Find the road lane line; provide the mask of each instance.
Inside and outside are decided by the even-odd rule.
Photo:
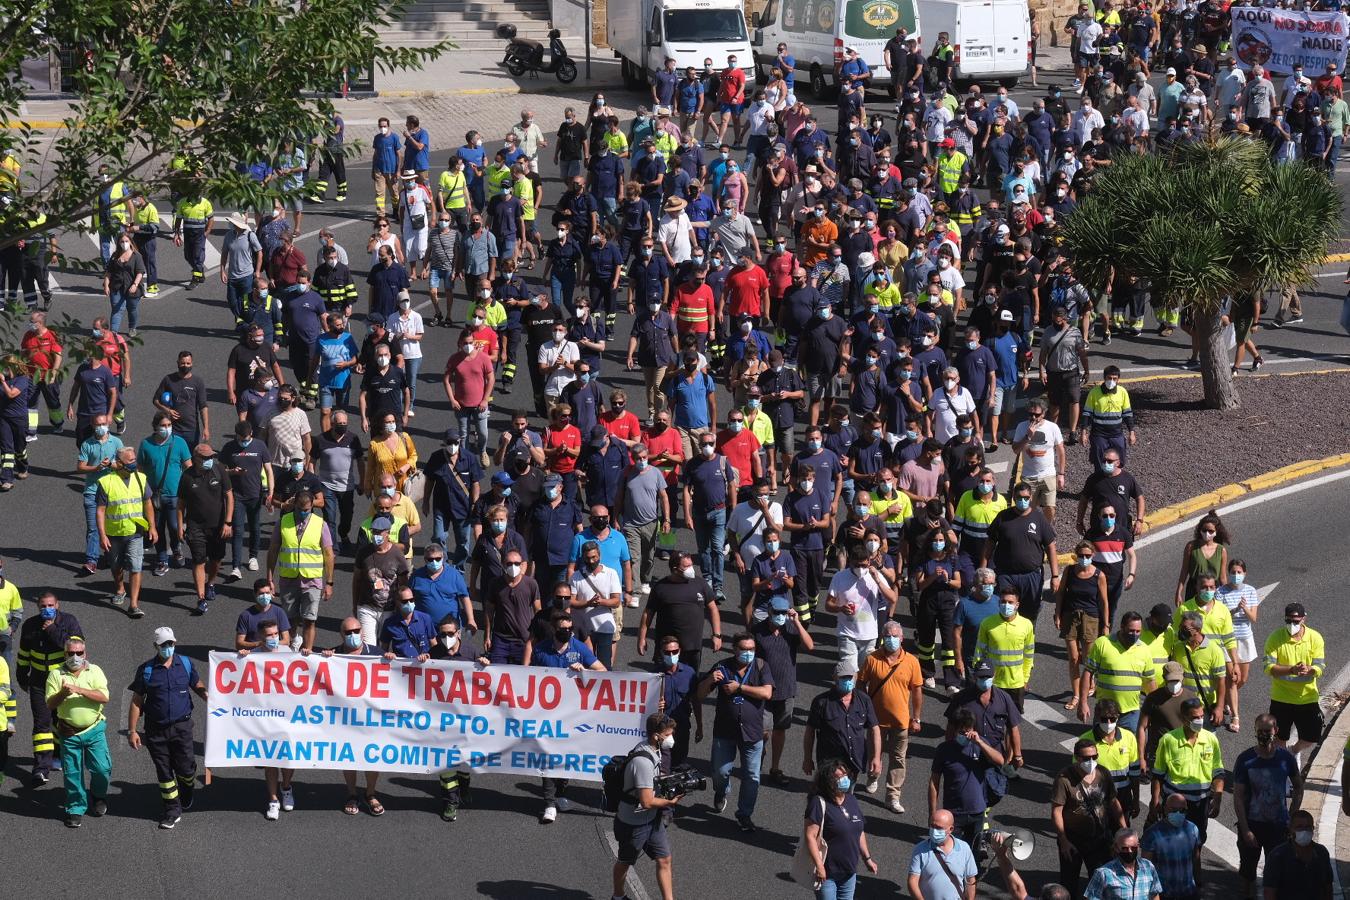
[[[636,874],[636,866],[629,868],[625,881],[625,895],[633,900],[651,900],[650,896],[646,891]],[[601,823],[609,821],[603,817],[595,823],[597,830],[616,859],[619,851],[617,842],[613,835],[612,830]]]

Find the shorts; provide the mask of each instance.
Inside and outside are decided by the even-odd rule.
[[[505,238],[500,241],[500,246],[499,259],[505,259],[510,258],[514,256],[517,243],[516,238]]]
[[[838,381],[836,375],[812,374],[805,375],[806,387],[808,398],[812,402],[828,400],[840,396]]]
[[[220,562],[224,557],[229,541],[219,536],[219,529],[213,529],[209,530],[203,526],[187,523],[185,538],[194,564],[204,564],[208,562]]]
[[[771,700],[765,703],[763,717],[764,729],[772,731],[786,731],[791,725],[793,714],[793,701],[791,697],[779,700]]]
[[[109,536],[110,546],[108,557],[110,566],[113,570],[126,571],[132,574],[138,574],[142,572],[144,553],[144,535],[139,534],[124,536]]]
[[[1085,647],[1090,646],[1100,635],[1100,622],[1098,617],[1087,613],[1081,610],[1072,610],[1062,624],[1060,636],[1067,641],[1072,640]]]
[[[1022,479],[1033,489],[1032,503],[1037,506],[1053,508],[1057,506],[1057,478],[1053,475],[1043,477]]]
[[[1258,656],[1257,648],[1253,636],[1242,637],[1236,639],[1237,644],[1235,653],[1236,661],[1243,664],[1248,664],[1256,660]]]
[[[339,389],[329,386],[320,388],[320,403],[321,409],[331,409],[335,407],[344,409],[349,405],[350,383],[350,378],[348,383]]]
[[[1095,53],[1079,53],[1077,57],[1077,62],[1080,67],[1090,69],[1096,66],[1099,61],[1099,55]]]
[[[294,212],[299,213],[303,212],[303,200],[299,195],[283,200],[285,209]]]
[[[733,115],[738,116],[742,113],[745,103],[724,103],[719,104],[719,111],[724,114],[729,112]]]
[[[405,253],[405,257],[409,264],[421,261],[426,254],[429,234],[429,228],[415,229],[405,228],[402,235]]]
[[[639,825],[630,825],[615,818],[614,825],[614,836],[618,845],[617,858],[620,863],[630,866],[636,863],[642,852],[652,859],[668,858],[672,855],[663,815],[657,814],[650,823]]]
[[[1321,739],[1325,723],[1319,703],[1315,699],[1312,703],[1296,704],[1271,700],[1269,712],[1276,718],[1279,740],[1287,742],[1291,737],[1293,729],[1297,728],[1299,740],[1314,742]]]
[[[438,290],[443,288],[447,291],[452,291],[455,279],[453,271],[449,269],[439,268],[430,268],[429,285],[431,290]]]
[[[1080,402],[1082,376],[1077,370],[1070,372],[1048,372],[1047,389],[1049,402],[1058,407],[1068,406]]]
[[[1016,412],[1018,387],[1015,385],[1009,388],[995,387],[993,413],[1000,415],[1010,415]]]
[[[317,622],[322,593],[321,589],[301,587],[300,579],[281,578],[280,591],[289,615],[293,619],[300,619],[306,622]]]

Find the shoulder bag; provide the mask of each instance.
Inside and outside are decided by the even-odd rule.
[[[815,866],[804,836],[798,843],[792,861],[790,871],[791,878],[799,884],[814,887],[816,881],[815,876]],[[825,801],[823,797],[818,797],[821,807],[821,830],[817,840],[817,844],[822,860],[826,857],[828,850],[828,845],[824,837],[824,824],[826,816]]]

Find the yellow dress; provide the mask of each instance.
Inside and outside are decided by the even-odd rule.
[[[404,466],[416,467],[418,459],[415,444],[411,437],[403,432],[399,432],[392,448],[387,437],[371,443],[367,462],[366,483],[368,490],[373,490],[378,487],[380,477],[385,473],[396,474],[398,489],[402,490],[407,476],[398,474],[397,470]]]

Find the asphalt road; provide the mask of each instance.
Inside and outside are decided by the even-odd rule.
[[[539,786],[534,779],[501,776],[475,781],[475,804],[452,826],[439,822],[434,777],[397,776],[381,781],[388,816],[347,818],[339,812],[344,793],[337,773],[302,774],[297,789],[298,810],[274,824],[261,819],[265,796],[258,771],[220,771],[175,832],[155,831],[159,804],[150,760],[114,735],[114,780],[109,817],[70,833],[61,824],[59,781],[36,791],[9,777],[0,790],[0,814],[8,814],[5,888],[66,895],[98,890],[158,898],[191,889],[205,896],[223,896],[264,880],[300,894],[438,890],[497,898],[577,898],[608,896],[609,821],[593,808],[599,792],[588,785],[573,794],[583,807],[550,828],[537,825]],[[76,581],[83,539],[72,438],[45,435],[29,447],[35,475],[0,500],[12,513],[0,519],[0,554],[27,599],[49,586],[84,623],[93,660],[104,667],[114,688],[107,716],[119,732],[125,721],[126,685],[149,650],[152,628],[165,623],[177,629],[181,650],[201,662],[209,649],[230,645],[235,614],[247,602],[244,589],[227,587],[207,618],[191,617],[191,582],[184,571],[144,580],[145,619],[135,623],[107,605],[108,576]],[[727,816],[712,815],[707,794],[688,803],[674,837],[680,895],[721,899],[792,886],[782,883],[801,820],[801,780],[788,791],[764,787],[756,817],[763,830],[747,840]],[[167,242],[160,246],[161,294],[141,304],[143,346],[136,350],[126,440],[134,445],[150,427],[149,387],[172,368],[178,349],[190,348],[211,390],[214,435],[224,434],[233,413],[224,403],[224,361],[234,340],[218,279],[192,292],[179,289],[188,274],[180,255]],[[1233,516],[1237,553],[1248,560],[1255,585],[1279,582],[1271,603],[1303,599],[1334,648],[1342,624],[1320,619],[1317,598],[1335,589],[1330,566],[1310,564],[1341,550],[1333,529],[1304,524],[1335,522],[1350,495],[1344,481],[1269,506],[1255,506]],[[1033,691],[1051,704],[1024,733],[1032,774],[1016,783],[996,818],[1047,835],[1048,778],[1066,758],[1060,743],[1082,730],[1062,722],[1063,652],[1045,620]],[[898,820],[871,798],[863,801],[882,875],[862,880],[859,897],[892,896],[925,821],[922,787],[937,729],[932,726],[913,748],[914,770],[904,796],[910,812]],[[1265,334],[1268,361],[1284,355],[1290,367],[1324,365],[1317,356],[1342,352],[1344,336],[1337,328],[1339,284],[1308,303],[1304,326]],[[456,332],[433,329],[428,333],[419,412],[412,431],[425,455],[450,419],[436,382]],[[329,204],[309,210],[300,247],[313,258],[320,224],[332,225],[361,270],[369,210]],[[1162,540],[1142,551],[1141,579],[1128,599],[1142,609],[1169,595],[1183,536]],[[1179,342],[1147,336],[1093,349],[1094,367],[1109,359],[1137,368],[1174,366],[1186,352]],[[107,308],[89,277],[59,271],[56,309],[86,321]],[[802,661],[801,707],[829,680],[833,640]],[[29,719],[21,710],[8,775],[27,774]],[[1026,871],[1033,889],[1056,871],[1051,840],[1044,841]],[[321,640],[331,641],[347,597],[343,589],[320,622]],[[439,147],[458,142],[438,135],[465,127],[424,113]],[[608,357],[604,380],[630,389],[637,383]],[[1244,696],[1247,724],[1263,702],[1259,677]],[[800,730],[789,735],[785,770],[799,771]],[[352,105],[348,121],[374,120],[377,107]],[[1234,758],[1247,740],[1223,733],[1225,757]],[[70,234],[62,245],[95,254],[88,238]],[[365,185],[353,165],[353,199],[364,199]],[[638,868],[647,892],[656,893],[649,864]],[[497,108],[481,110],[491,122],[515,115]],[[632,638],[619,645],[622,662],[631,663]],[[1270,535],[1298,535],[1298,549]],[[618,334],[627,337],[628,319],[622,316]],[[53,860],[75,860],[52,871]],[[1263,638],[1277,614],[1260,626]]]

